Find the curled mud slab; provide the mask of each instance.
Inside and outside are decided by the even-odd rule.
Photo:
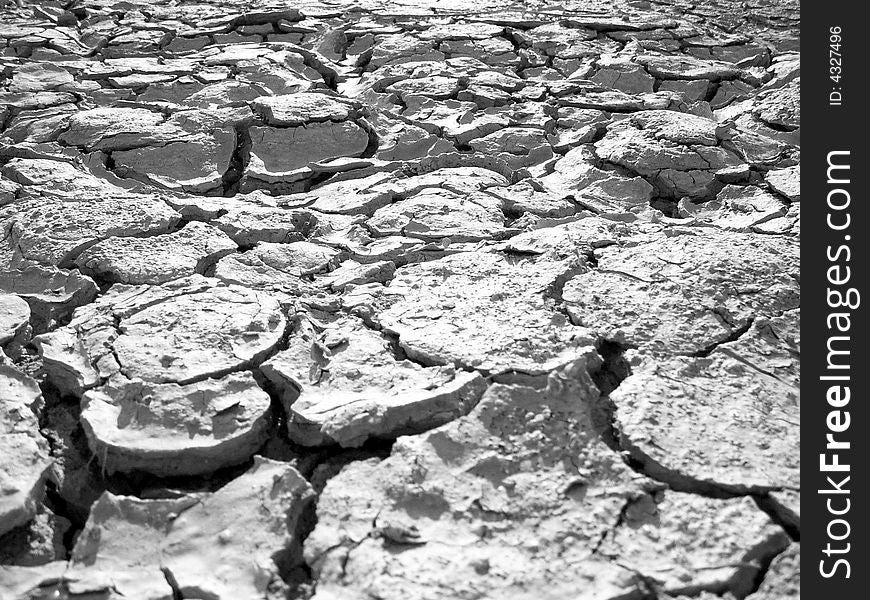
[[[800,71],[797,2],[542,2],[538,0],[303,2],[32,2],[4,2],[0,24],[0,407],[0,598],[280,600],[679,599],[777,600],[799,598],[800,259]]]

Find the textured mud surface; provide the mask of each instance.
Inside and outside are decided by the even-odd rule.
[[[518,2],[512,0],[278,3],[221,1],[5,1],[0,18],[0,560],[0,599],[271,600],[564,600],[786,599],[799,597],[800,143],[798,4],[763,0]]]

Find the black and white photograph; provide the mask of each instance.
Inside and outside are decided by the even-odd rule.
[[[801,542],[801,6],[797,0],[248,0],[6,0],[0,3],[0,600],[800,600]],[[862,172],[846,149],[812,161],[813,178],[828,186],[807,223],[837,233],[808,289],[839,316],[820,360],[832,381],[860,363],[851,352],[843,318],[861,303],[848,275],[855,266],[848,177]],[[835,488],[812,500],[829,511],[807,562],[819,580],[860,576],[861,564],[847,554],[851,534],[847,475],[850,388],[839,384],[815,395],[814,441],[828,446],[806,463]],[[834,87],[814,93],[832,108],[860,99],[841,90],[840,77],[864,75],[845,59],[816,74]],[[861,36],[853,22],[817,23],[817,38],[838,55]]]

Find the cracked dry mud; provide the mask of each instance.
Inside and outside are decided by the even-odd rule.
[[[0,599],[135,600],[498,600],[774,600],[799,597],[799,393],[800,73],[797,2],[710,0],[527,1],[305,0],[295,4],[255,1],[5,1],[0,18],[0,357]]]

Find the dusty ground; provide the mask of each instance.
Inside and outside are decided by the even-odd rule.
[[[40,599],[593,600],[799,598],[799,357],[800,73],[797,2],[590,1],[549,4],[536,1],[265,2],[5,2],[0,22],[0,390],[0,599]]]

